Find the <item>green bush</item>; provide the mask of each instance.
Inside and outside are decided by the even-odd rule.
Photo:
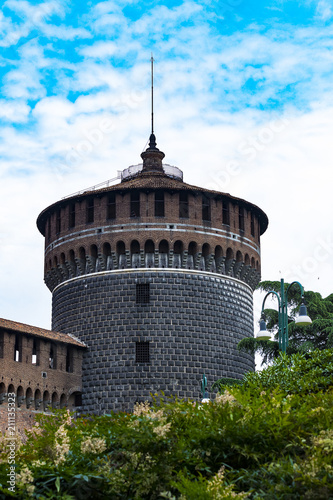
[[[219,392],[223,392],[224,389],[233,385],[238,385],[243,383],[243,379],[237,379],[224,377],[219,379],[212,384],[211,390],[215,390],[216,388]]]
[[[288,356],[281,354],[275,361],[273,365],[260,372],[250,372],[243,378],[243,386],[245,391],[252,390],[256,392],[263,390],[273,389],[277,387],[285,393],[296,394],[324,391],[333,386],[333,349],[327,349],[325,350],[315,350],[310,353],[299,353]]]
[[[27,440],[16,452],[16,490],[12,498],[65,499],[126,499],[213,500],[237,498],[262,499],[333,499],[333,392],[332,387],[333,365],[333,350],[312,352],[310,356],[296,355],[289,357],[281,356],[274,365],[261,372],[246,375],[243,384],[230,386],[212,402],[203,404],[197,402],[165,399],[159,399],[152,407],[142,403],[136,406],[132,414],[116,413],[99,417],[86,416],[75,420],[65,411],[59,411],[53,416],[40,415],[33,431],[27,433]],[[4,440],[0,466],[0,498],[10,498],[7,482],[8,466]]]

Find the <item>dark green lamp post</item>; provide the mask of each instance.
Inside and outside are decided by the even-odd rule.
[[[210,401],[208,392],[207,387],[207,378],[204,373],[200,386],[201,384],[202,401],[200,402],[208,402]]]
[[[264,313],[264,307],[266,299],[271,293],[276,296],[278,300],[278,313],[279,335],[278,339],[279,341],[279,349],[285,353],[288,346],[288,313],[287,309],[288,303],[288,291],[295,283],[300,287],[301,293],[302,303],[300,307],[300,315],[295,319],[295,323],[301,326],[306,326],[312,323],[312,322],[308,315],[304,301],[304,290],[302,285],[297,281],[292,282],[288,287],[286,291],[284,289],[284,280],[281,278],[281,284],[280,295],[275,291],[269,291],[265,296],[262,304],[262,308],[260,324],[260,330],[256,336],[256,338],[264,340],[270,340],[272,335],[267,331]]]

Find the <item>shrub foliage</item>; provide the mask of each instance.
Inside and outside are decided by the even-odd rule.
[[[75,499],[167,499],[171,500],[268,499],[333,499],[333,350],[317,351],[310,354],[281,355],[272,366],[261,372],[247,374],[242,383],[229,386],[210,403],[166,399],[160,396],[151,407],[146,403],[137,404],[132,414],[116,413],[97,417],[87,416],[73,420],[67,411],[60,411],[53,416],[41,414],[32,431],[27,433],[27,441],[16,450],[16,491],[12,494],[8,489],[8,460],[6,454],[6,439],[2,441],[0,472],[0,498]]]

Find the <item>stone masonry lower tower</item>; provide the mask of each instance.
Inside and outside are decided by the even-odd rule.
[[[52,329],[75,335],[89,346],[83,357],[83,412],[96,412],[131,409],[136,401],[150,399],[150,394],[162,391],[167,395],[198,399],[199,384],[204,372],[210,382],[222,377],[240,378],[244,372],[254,369],[254,357],[237,352],[237,343],[244,337],[253,335],[253,291],[260,278],[260,235],[267,229],[268,219],[264,212],[255,205],[227,194],[185,184],[180,169],[162,163],[164,155],[156,146],[155,137],[152,133],[148,149],[141,155],[144,163],[124,170],[119,184],[83,192],[56,202],[41,213],[36,223],[45,240],[45,282],[53,294]]]

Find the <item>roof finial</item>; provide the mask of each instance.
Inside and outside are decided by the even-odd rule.
[[[157,148],[156,139],[154,132],[154,110],[153,106],[154,102],[153,100],[154,82],[153,80],[154,62],[153,54],[151,54],[151,132],[149,140],[149,147],[141,155],[143,162],[143,172],[148,172],[156,171],[163,172],[162,161],[165,155]]]

